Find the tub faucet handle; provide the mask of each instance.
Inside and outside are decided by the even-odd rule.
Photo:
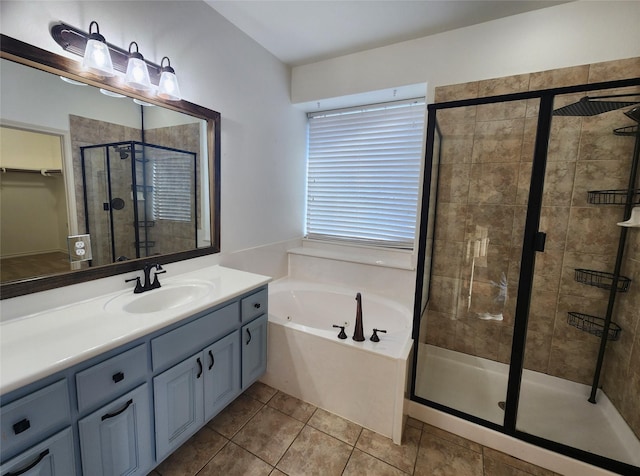
[[[338,338],[341,339],[346,339],[347,337],[346,333],[345,332],[345,326],[335,325],[332,326],[335,328],[339,328],[341,329],[338,335]]]
[[[386,333],[387,332],[386,330],[376,329],[374,327],[373,332],[373,333],[370,339],[371,341],[375,342],[379,342],[380,340],[379,336],[377,334],[378,332],[382,333]]]

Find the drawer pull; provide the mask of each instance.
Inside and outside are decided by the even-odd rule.
[[[246,345],[248,345],[251,341],[252,338],[251,333],[249,329],[247,329],[247,332],[248,338],[246,342]]]
[[[16,472],[10,472],[6,473],[6,476],[19,476],[29,471],[39,464],[48,454],[49,456],[49,449],[46,449],[40,453],[36,460],[29,465]]]
[[[134,402],[131,398],[124,406],[123,408],[116,412],[112,413],[108,413],[102,416],[101,420],[103,421],[117,416],[121,414],[128,409],[131,404]]]
[[[208,368],[208,370],[211,370],[213,368],[215,361],[213,354],[211,350],[209,350],[208,354],[210,358],[210,364]]]
[[[254,306],[255,309],[260,309],[261,305],[260,303],[255,303]]]
[[[197,362],[199,367],[198,375],[195,377],[199,379],[202,375],[203,369],[202,362],[200,358],[197,358]]]
[[[114,383],[117,383],[123,380],[124,380],[124,373],[122,372],[118,372],[112,376]]]
[[[30,428],[30,422],[29,420],[25,418],[25,419],[21,420],[13,425],[13,429],[15,434],[17,435],[25,431]]]

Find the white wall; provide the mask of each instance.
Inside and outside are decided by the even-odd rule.
[[[592,63],[634,57],[640,55],[640,1],[579,1],[560,5],[435,35],[293,68],[291,97],[293,103],[302,103],[425,82],[428,84],[428,102],[432,102],[434,87]]]
[[[290,71],[287,67],[201,1],[4,1],[0,3],[0,23],[2,33],[61,55],[78,58],[63,51],[49,35],[50,24],[62,21],[87,31],[92,19],[99,23],[100,31],[110,43],[126,48],[131,41],[137,41],[140,51],[147,59],[159,63],[163,56],[169,56],[179,78],[184,99],[220,112],[222,116],[222,207],[221,214],[222,252],[227,253],[299,237],[302,233],[304,196],[305,115],[291,106],[289,98]]]

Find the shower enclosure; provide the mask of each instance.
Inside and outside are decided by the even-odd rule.
[[[86,232],[91,235],[93,258],[90,266],[96,266],[131,259],[196,248],[198,221],[196,182],[196,153],[134,141],[122,142],[81,147],[81,155]]]
[[[411,399],[521,439],[623,474],[637,474],[640,464],[640,220],[631,220],[633,213],[640,219],[640,78],[437,103],[429,106],[427,145],[414,328],[415,350]]]

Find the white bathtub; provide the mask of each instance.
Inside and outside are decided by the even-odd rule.
[[[268,370],[261,381],[276,388],[390,438],[399,444],[401,440],[403,409],[408,357],[411,349],[411,313],[408,308],[394,301],[359,290],[339,288],[333,286],[286,278],[269,284]],[[356,342],[352,340],[356,311],[356,292],[361,292],[365,342]],[[333,328],[334,324],[346,326],[347,339],[337,339],[339,329]],[[379,334],[380,342],[370,342],[373,328],[387,330]]]

